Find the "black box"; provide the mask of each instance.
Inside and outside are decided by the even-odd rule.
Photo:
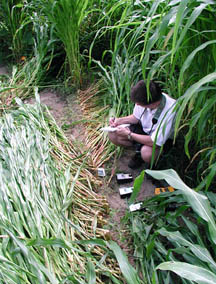
[[[117,183],[120,184],[128,183],[129,182],[133,181],[133,178],[131,174],[130,174],[118,173],[120,174],[116,174]]]
[[[132,194],[133,190],[133,187],[120,187],[119,189],[120,197],[123,198],[128,197]]]

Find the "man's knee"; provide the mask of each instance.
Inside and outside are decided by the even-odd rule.
[[[153,147],[148,146],[144,145],[141,149],[141,156],[143,160],[147,163],[151,163],[153,152]],[[154,161],[157,158],[159,150],[160,149],[156,148],[154,154]]]
[[[150,163],[151,162],[152,152],[152,147],[151,147],[144,145],[143,147],[142,145],[141,152],[141,156],[143,160],[147,163]]]

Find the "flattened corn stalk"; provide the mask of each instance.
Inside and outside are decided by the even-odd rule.
[[[109,160],[112,155],[113,157],[114,151],[110,151],[109,142],[107,138],[106,134],[100,131],[100,128],[104,126],[104,122],[107,121],[107,114],[109,106],[100,107],[98,103],[99,97],[99,86],[100,82],[96,84],[83,91],[79,91],[78,97],[79,99],[81,108],[83,115],[88,122],[88,124],[86,124],[85,143],[88,149],[91,149],[90,153],[91,157],[90,161],[91,163],[91,168],[95,170],[105,162]]]
[[[110,258],[107,249],[96,245],[87,247],[79,244],[80,240],[96,238],[108,238],[110,232],[102,228],[105,222],[104,217],[107,213],[108,205],[104,197],[98,195],[93,191],[100,183],[86,167],[82,160],[78,158],[80,154],[68,140],[51,118],[44,117],[41,107],[38,101],[34,106],[26,105],[17,99],[20,108],[1,118],[0,137],[0,213],[0,232],[1,236],[0,243],[5,242],[4,249],[0,248],[0,257],[5,258],[0,275],[0,279],[9,283],[16,283],[20,281],[24,283],[59,283],[71,277],[77,281],[86,281],[87,265],[89,260],[95,268],[96,283],[103,283],[102,276],[104,272],[119,278],[121,274],[116,261]],[[15,250],[21,251],[14,255],[10,253]],[[107,257],[100,262],[107,252]],[[12,270],[11,275],[6,272]]]

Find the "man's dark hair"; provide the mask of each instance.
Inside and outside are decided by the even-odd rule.
[[[136,85],[131,88],[131,100],[135,103],[139,103],[144,105],[148,105],[158,101],[160,100],[162,96],[162,92],[160,87],[159,84],[154,81],[150,81],[149,89],[150,93],[148,98],[146,85],[144,81],[145,80],[139,80]]]

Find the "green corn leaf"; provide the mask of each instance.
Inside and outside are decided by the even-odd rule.
[[[215,97],[212,96],[211,98],[207,99],[201,110],[192,117],[190,122],[189,129],[186,135],[185,140],[185,146],[184,144],[185,150],[186,155],[187,153],[188,158],[190,158],[189,147],[189,143],[191,140],[192,136],[194,133],[194,127],[196,127],[198,131],[198,138],[196,139],[200,140],[200,137],[204,134],[209,121],[209,114],[212,114],[210,113],[215,111],[211,109],[215,108],[214,107],[215,101]],[[202,93],[202,99],[204,99],[205,93]],[[208,90],[215,89],[213,88],[212,88],[208,87]],[[208,148],[205,150],[209,150],[209,148]],[[205,92],[205,88],[201,88],[204,89]],[[211,158],[210,161],[211,163]]]
[[[88,282],[88,284],[95,284],[96,282],[96,277],[95,268],[92,262],[90,261],[88,261],[87,266],[87,273],[86,277]]]
[[[116,243],[112,241],[109,241],[107,244],[110,249],[112,250],[115,255],[118,262],[121,270],[128,284],[140,284],[142,283],[138,276],[137,272],[135,270],[128,261],[127,257],[126,255]]]
[[[195,22],[198,17],[208,4],[207,3],[203,3],[201,4],[197,7],[195,7],[190,16],[189,19],[188,19],[186,24],[185,24],[183,29],[176,44],[175,51],[179,51],[178,50],[187,32],[191,25]]]
[[[13,240],[19,250],[17,251],[23,254],[26,259],[31,265],[31,269],[35,274],[40,284],[44,283],[45,279],[44,275],[48,275],[47,276],[52,283],[56,283],[57,284],[57,281],[55,277],[44,267],[39,263],[41,262],[37,262],[33,255],[30,251],[28,247],[22,242],[15,237],[8,229],[4,228],[4,229]]]
[[[216,169],[216,163],[215,163],[213,164],[209,167],[209,169],[210,171],[206,179],[206,189],[208,189],[212,181],[215,177]]]
[[[80,172],[86,160],[86,157],[83,161],[82,165],[79,167],[74,178],[72,184],[71,182],[70,190],[65,198],[64,198],[62,207],[62,211],[68,210],[66,209],[72,204],[73,200],[73,194],[75,185],[80,174]]]
[[[154,239],[152,240],[151,241],[147,246],[146,251],[146,256],[148,260],[151,256],[152,254],[153,249],[154,251],[155,244],[155,240]]]
[[[152,176],[157,179],[165,179],[168,183],[168,184],[172,186],[176,189],[180,190],[183,195],[187,201],[196,213],[208,223],[210,234],[213,242],[216,244],[216,226],[211,210],[210,204],[207,198],[207,197],[202,194],[198,193],[190,188],[183,182],[175,171],[171,169],[167,169],[169,170],[156,171],[146,170],[146,173]]]
[[[180,93],[181,85],[181,83],[183,80],[184,73],[191,64],[191,63],[198,52],[204,49],[209,45],[211,44],[215,44],[216,42],[216,40],[210,40],[212,41],[208,41],[204,43],[198,47],[194,50],[193,51],[187,58],[183,64],[181,69],[180,72],[178,82],[179,93]]]
[[[172,232],[167,230],[163,228],[157,231],[162,235],[166,237],[173,242],[175,242],[182,246],[182,245],[188,247],[194,255],[200,259],[202,261],[206,262],[210,264],[215,268],[216,268],[216,264],[214,261],[207,248],[201,246],[190,242],[178,231]]]
[[[70,275],[64,278],[64,280],[60,283],[65,284],[69,283],[78,284],[85,284],[87,283],[81,280],[82,279],[77,280],[73,275]],[[68,282],[69,281],[71,282]]]
[[[151,67],[151,68],[148,75],[148,79],[149,83],[150,81],[154,76],[159,69],[162,68],[163,64],[165,64],[167,58],[170,56],[171,52],[170,50],[169,52],[168,52],[165,54],[160,56]]]
[[[63,240],[55,238],[51,238],[53,239],[37,239],[29,241],[27,245],[30,246],[44,246],[42,247],[51,246],[58,247],[67,249],[71,249],[70,248]]]
[[[142,53],[140,61],[141,60],[142,60],[144,55],[146,52],[146,45],[148,44],[149,38],[149,34],[151,30],[152,21],[158,6],[160,4],[160,0],[157,0],[153,2],[150,10],[146,18],[146,24],[148,19],[149,21],[147,31],[145,37],[143,52]],[[149,54],[147,51],[147,55]]]
[[[190,0],[184,0],[182,1],[181,1],[177,12],[175,24],[173,37],[172,50],[171,59],[171,63],[173,62],[174,52],[175,54],[175,49],[177,38],[178,32],[180,28],[181,23],[184,17],[184,13],[186,8],[189,1]]]
[[[176,262],[173,261],[169,262],[165,262],[156,267],[156,269],[173,271],[175,273],[182,277],[200,284],[215,284],[216,282],[216,274],[215,274],[208,270],[201,267],[182,262]]]
[[[199,233],[198,226],[196,224],[189,220],[189,218],[185,218],[184,216],[181,216],[187,226],[187,227],[194,236],[196,236],[197,239],[200,245],[203,245],[203,242]]]
[[[214,72],[207,75],[194,84],[189,88],[187,90],[183,96],[178,100],[179,106],[179,108],[176,116],[175,133],[175,137],[176,135],[177,129],[179,128],[181,117],[182,119],[183,111],[185,110],[186,106],[190,100],[191,98],[195,99],[200,89],[203,85],[211,82],[215,80],[216,80],[216,72]]]
[[[99,246],[104,246],[104,248],[107,244],[106,241],[102,240],[104,239],[99,239],[100,238],[96,239],[84,240],[76,241],[76,243],[84,245],[88,245]]]
[[[135,200],[139,192],[144,179],[145,171],[142,171],[140,175],[135,179],[133,187],[134,187],[133,192],[130,198],[129,203],[130,204],[132,204]]]

